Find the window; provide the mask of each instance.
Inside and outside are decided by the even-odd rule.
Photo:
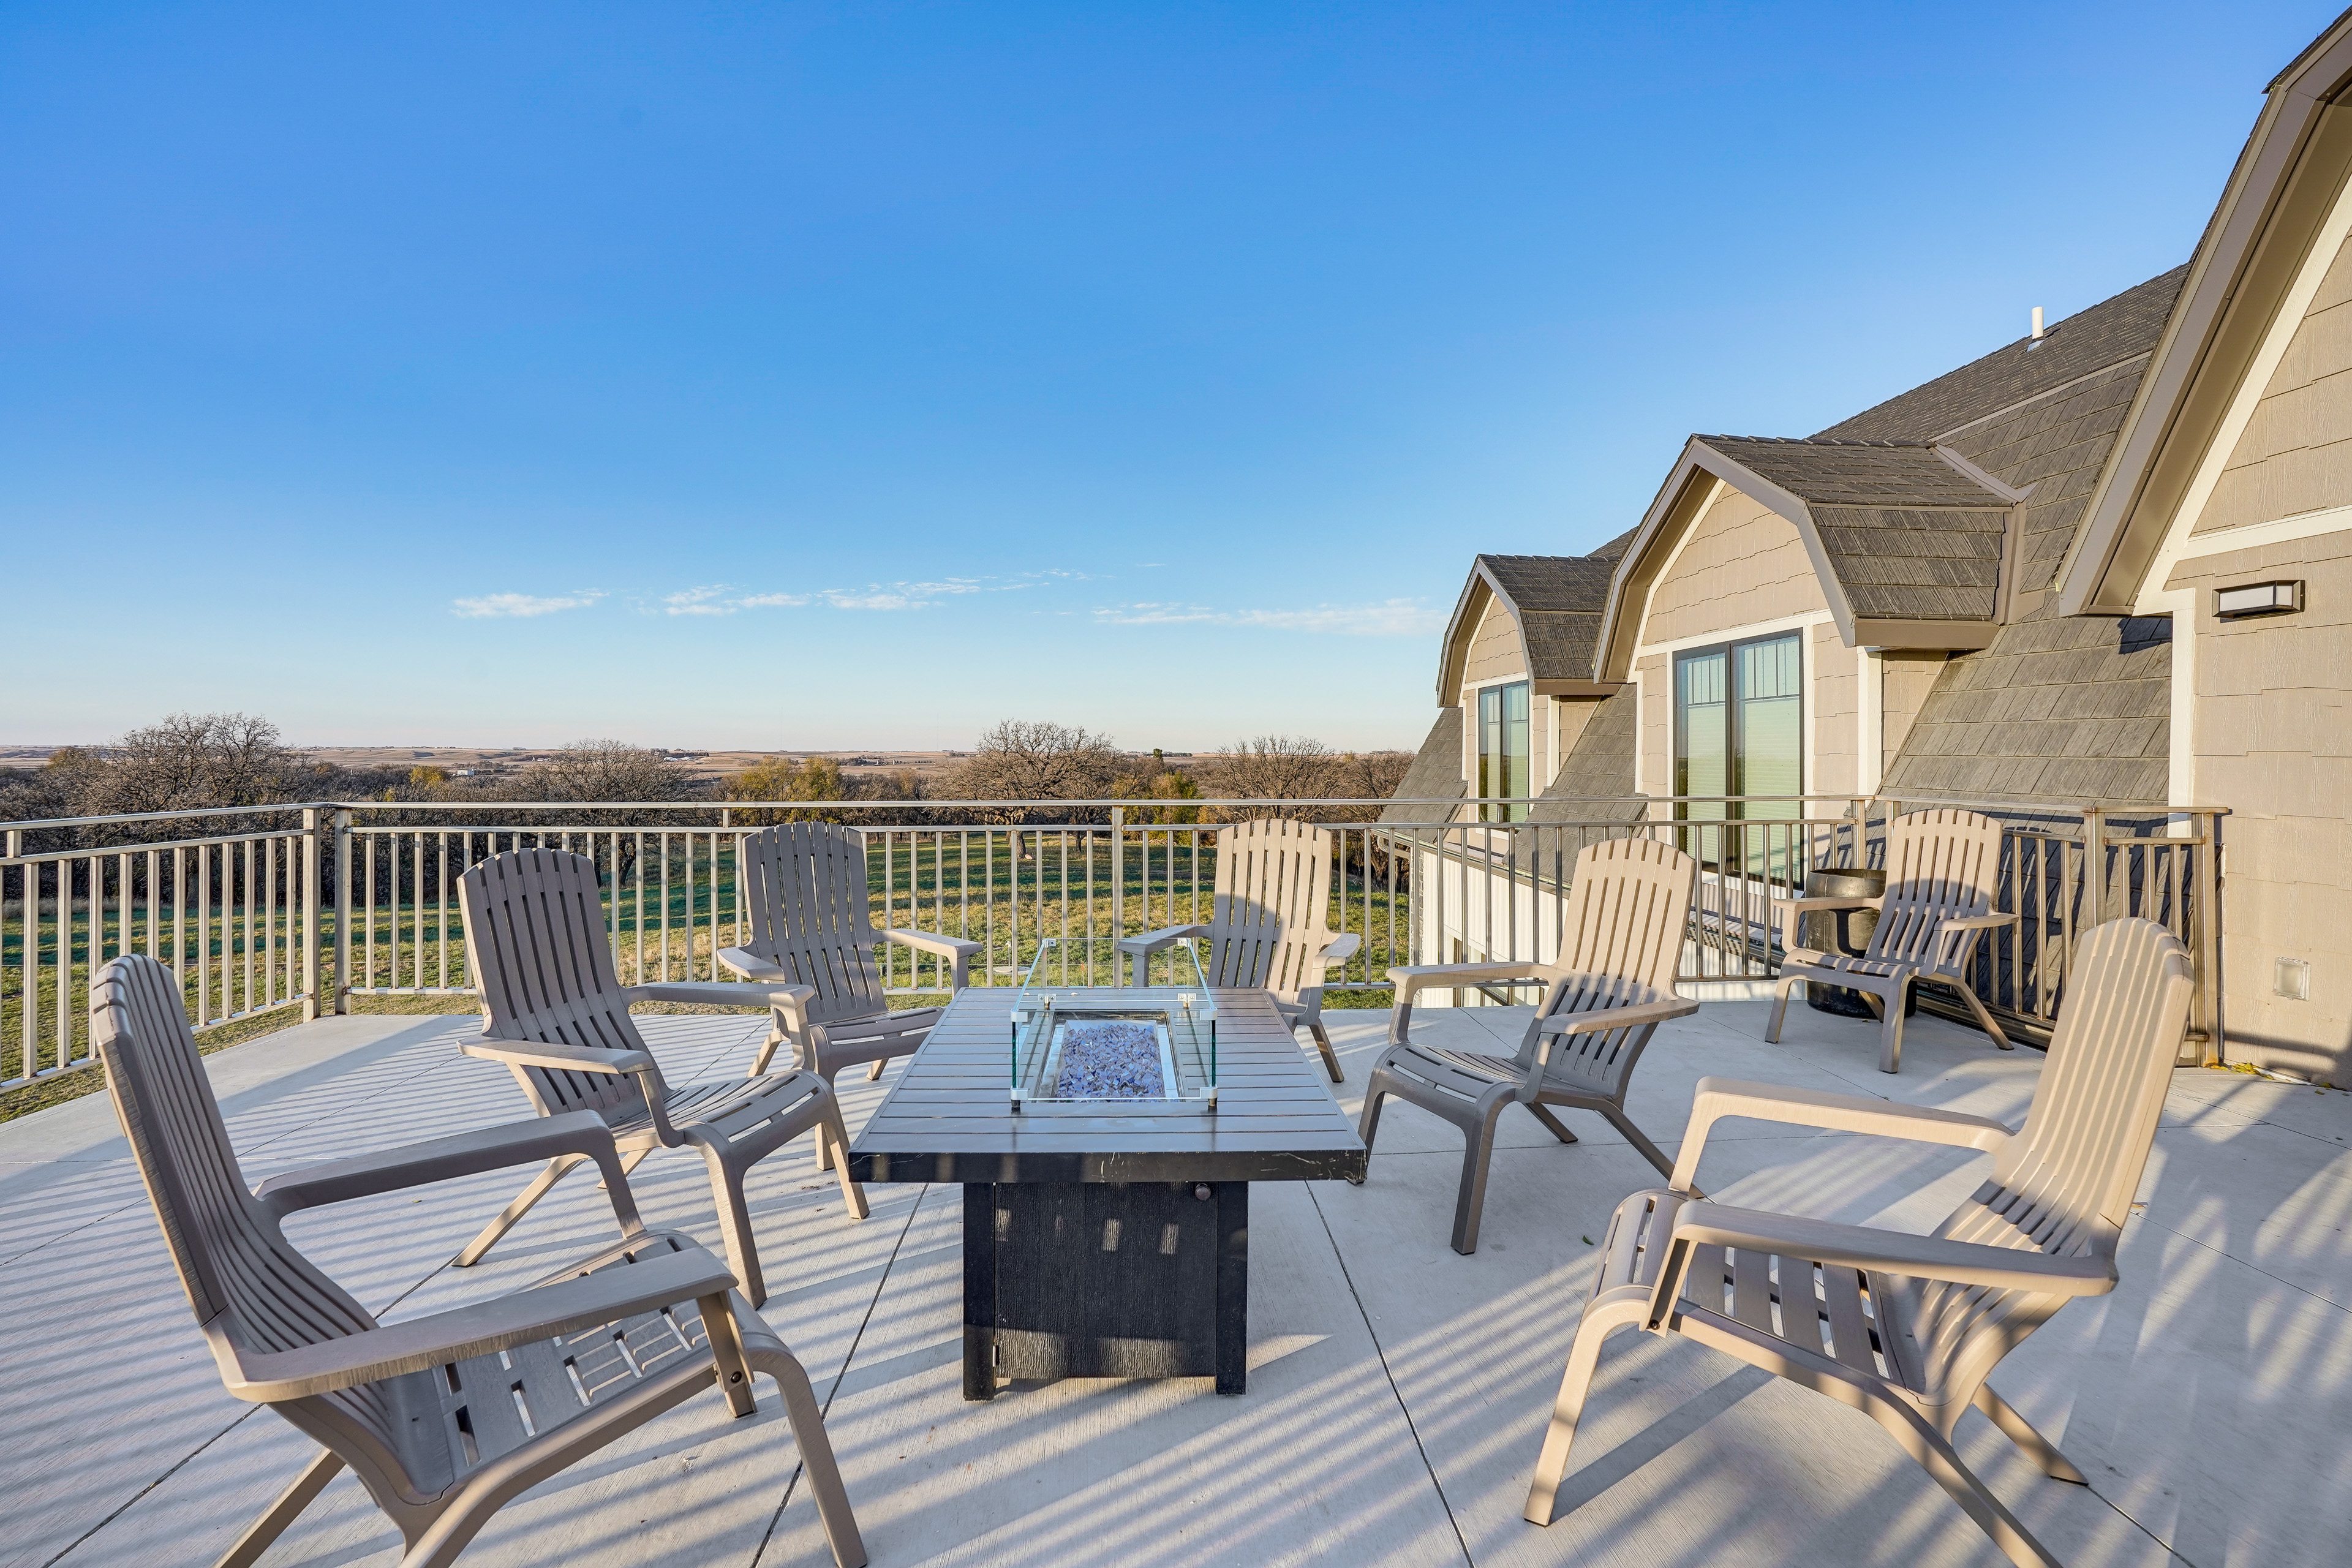
[[[1478,795],[1527,797],[1531,795],[1530,686],[1525,681],[1480,689],[1478,696]],[[1480,807],[1482,821],[1525,821],[1529,808],[1522,804],[1507,805],[1490,805]]]
[[[1791,633],[1679,654],[1675,664],[1675,792],[1686,796],[1796,795],[1802,789],[1801,659],[1800,633]],[[1687,809],[1692,816],[1785,817],[1796,815],[1790,806],[1767,801],[1722,806],[1696,801]]]

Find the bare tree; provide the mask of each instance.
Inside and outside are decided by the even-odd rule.
[[[955,789],[966,798],[996,800],[1088,798],[1104,796],[1128,761],[1107,738],[1081,727],[1048,721],[1007,720],[982,733],[974,751],[955,772]]]
[[[128,732],[100,755],[81,752],[66,763],[75,774],[73,808],[78,815],[152,812],[221,806],[261,805],[299,797],[313,771],[283,742],[278,728],[266,718],[241,713],[179,714]]]
[[[1217,794],[1249,799],[1304,799],[1325,795],[1337,757],[1322,742],[1306,736],[1262,735],[1240,742],[1217,759],[1213,787]]]
[[[525,800],[640,802],[688,800],[700,793],[690,774],[667,762],[659,752],[617,741],[591,739],[572,742],[543,761],[523,768],[501,781],[509,798]]]

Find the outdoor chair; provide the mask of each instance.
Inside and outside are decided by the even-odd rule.
[[[1801,898],[1779,902],[1784,957],[1764,1040],[1778,1044],[1790,990],[1798,981],[1847,986],[1862,994],[1881,1020],[1881,1071],[1899,1072],[1904,1023],[1913,985],[1934,983],[1958,993],[1986,1033],[2004,1050],[2014,1047],[1968,982],[1967,971],[1981,932],[2016,922],[2016,915],[1992,911],[2003,831],[1998,821],[1957,808],[1939,808],[1896,816],[1887,825],[1885,893],[1877,899]],[[1877,909],[1881,917],[1860,957],[1808,949],[1798,942],[1799,921],[1809,910]]]
[[[467,1054],[506,1063],[543,1117],[592,1110],[609,1127],[630,1171],[655,1149],[692,1145],[706,1160],[726,1254],[753,1307],[763,1305],[768,1295],[742,1187],[750,1166],[814,1128],[822,1168],[829,1147],[847,1148],[847,1137],[831,1086],[813,1072],[668,1085],[627,1010],[637,1000],[771,1005],[773,988],[723,983],[620,985],[606,935],[594,863],[583,856],[534,847],[497,854],[468,869],[459,880],[467,957],[487,1015],[482,1036],[461,1047]],[[465,1249],[455,1261],[467,1267],[478,1261],[583,1158],[560,1154]],[[848,1179],[845,1160],[838,1168],[845,1205],[854,1219],[868,1214],[862,1188]]]
[[[1146,984],[1150,957],[1184,938],[1204,939],[1203,972],[1211,987],[1269,990],[1286,1026],[1308,1029],[1332,1082],[1343,1081],[1343,1074],[1322,1020],[1323,983],[1328,966],[1343,963],[1362,947],[1358,932],[1335,933],[1328,927],[1333,837],[1328,830],[1284,818],[1264,818],[1219,829],[1211,918],[1207,922],[1174,925],[1118,941],[1117,950],[1132,957],[1133,985]]]
[[[845,1067],[870,1063],[868,1079],[878,1079],[887,1060],[918,1048],[945,1011],[939,1007],[890,1011],[874,951],[882,941],[934,955],[948,965],[951,994],[968,987],[970,961],[982,943],[899,928],[877,932],[871,926],[866,860],[862,836],[850,827],[827,824],[795,824],[764,829],[743,839],[738,853],[753,935],[748,946],[720,950],[719,961],[736,973],[774,988],[773,1026],[752,1067],[753,1073],[764,1072],[780,1043],[793,1041],[798,1069],[818,1073],[829,1085]]]
[[[716,1384],[737,1416],[752,1412],[752,1373],[772,1377],[837,1564],[858,1568],[867,1561],[805,1370],[740,1295],[726,1268],[689,1238],[643,1229],[610,1131],[584,1111],[486,1129],[296,1171],[248,1192],[188,1024],[176,974],[154,959],[133,954],[108,963],[91,987],[92,1040],[185,1294],[231,1394],[271,1408],[324,1448],[219,1561],[219,1568],[244,1568],[264,1554],[343,1466],[352,1469],[404,1540],[404,1568],[449,1564],[504,1503]],[[509,1295],[388,1325],[380,1323],[284,1237],[282,1218],[297,1211],[551,1158],[594,1161],[601,1168],[623,1239],[530,1288]]]
[[[1573,1342],[1524,1516],[1549,1525],[1602,1341],[1621,1326],[1691,1339],[1863,1411],[1883,1426],[2021,1568],[2055,1568],[2055,1560],[1959,1459],[1950,1436],[1971,1405],[1984,1414],[2051,1478],[2083,1484],[2085,1477],[1987,1384],[1995,1365],[2071,1299],[2113,1289],[2117,1243],[2148,1153],[2186,1022],[2192,982],[2186,946],[2157,923],[2130,918],[2101,925],[2084,937],[2022,1130],[1975,1116],[1874,1099],[1702,1078],[1669,1188],[1639,1192],[1619,1205],[1605,1239],[1599,1275]],[[1728,1116],[1977,1149],[1995,1156],[1990,1179],[1927,1237],[1727,1205],[1701,1199],[1693,1183],[1712,1126]],[[1866,1152],[1851,1156],[1854,1184],[1876,1168]]]
[[[1700,1005],[1675,993],[1697,863],[1672,846],[1650,838],[1614,838],[1591,844],[1578,854],[1562,912],[1562,942],[1555,963],[1512,961],[1389,969],[1396,988],[1388,1046],[1373,1069],[1362,1110],[1360,1133],[1369,1151],[1375,1140],[1384,1097],[1393,1094],[1458,1126],[1466,1140],[1451,1245],[1461,1255],[1475,1252],[1496,1122],[1507,1106],[1521,1104],[1564,1144],[1577,1139],[1546,1107],[1556,1105],[1600,1112],[1664,1174],[1673,1166],[1627,1115],[1623,1101],[1635,1066],[1659,1023],[1693,1015]],[[1542,984],[1545,994],[1514,1058],[1505,1058],[1416,1043],[1410,1037],[1413,996],[1425,988],[1465,985]]]

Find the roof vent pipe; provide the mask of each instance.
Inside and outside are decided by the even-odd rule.
[[[2032,325],[2031,339],[2037,342],[2044,337],[2043,314],[2043,307],[2036,306],[2032,309]]]

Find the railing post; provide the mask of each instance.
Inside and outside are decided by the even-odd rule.
[[[335,816],[335,882],[336,913],[334,981],[332,1011],[338,1015],[348,1014],[351,971],[351,947],[352,814],[349,809],[339,809]]]
[[[2080,929],[2069,943],[2070,953],[2079,938],[2105,921],[2106,876],[2105,859],[2105,809],[2095,804],[2084,806],[2083,815],[2084,847],[2083,915]]]
[[[2198,923],[2196,952],[2200,1021],[2206,1031],[2201,1065],[2220,1068],[2225,1061],[2224,989],[2221,964],[2221,811],[2202,813],[2206,822],[2205,843],[2198,862],[2196,918]]]
[[[1111,923],[1114,939],[1128,935],[1124,921],[1124,856],[1123,838],[1124,807],[1115,805],[1108,809],[1112,854],[1111,888]]]
[[[316,807],[303,808],[303,956],[302,986],[304,994],[303,1017],[306,1022],[319,1017],[320,878],[320,861],[319,843],[320,810]]]

